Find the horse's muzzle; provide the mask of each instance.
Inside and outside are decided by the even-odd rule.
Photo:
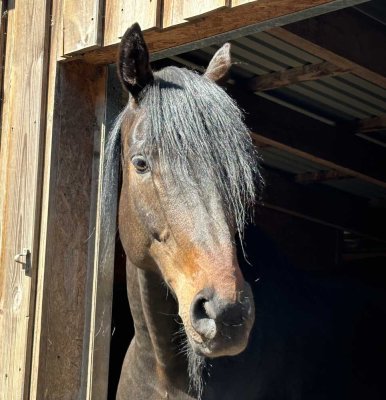
[[[197,294],[193,300],[190,311],[190,317],[192,326],[202,339],[202,343],[192,343],[193,349],[197,352],[209,357],[213,357],[235,355],[244,350],[247,345],[249,336],[254,320],[254,305],[252,293],[249,286],[246,282],[244,289],[238,292],[235,301],[228,301],[219,297],[213,289],[204,289]]]

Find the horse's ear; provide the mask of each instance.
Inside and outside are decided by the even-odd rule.
[[[144,87],[153,81],[153,75],[149,61],[149,52],[143,37],[141,29],[138,23],[135,23],[126,31],[121,40],[119,51],[118,68],[118,74],[124,88],[131,93],[136,100]]]
[[[226,43],[217,51],[211,60],[209,64],[205,73],[205,76],[217,83],[224,82],[227,78],[228,73],[231,66],[230,44]]]

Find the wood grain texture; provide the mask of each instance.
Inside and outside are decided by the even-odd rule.
[[[183,17],[188,20],[194,18],[201,17],[204,15],[227,6],[229,5],[229,0],[194,0],[196,1],[188,0],[183,0]]]
[[[120,82],[116,78],[116,68],[108,67],[108,80],[106,75],[103,83],[107,83],[107,87],[100,88],[100,100],[96,110],[101,130],[96,132],[94,143],[94,163],[92,201],[92,225],[96,229],[90,242],[88,278],[86,297],[89,305],[86,311],[90,317],[86,319],[87,325],[85,331],[84,360],[88,361],[83,363],[83,379],[81,397],[90,400],[106,400],[108,393],[108,386],[111,328],[111,320],[113,292],[115,242],[118,195],[118,182],[119,170],[115,171],[116,180],[111,187],[103,188],[103,182],[105,159],[105,147],[107,138],[115,120],[121,109],[121,95],[122,91]],[[113,201],[107,213],[102,213],[102,193],[105,189],[113,193]]]
[[[7,17],[7,13],[5,7],[5,1],[1,0],[0,3],[0,68],[1,66],[0,75],[0,104],[4,103],[3,102],[3,87],[4,67],[5,51],[6,37]],[[1,106],[0,108],[0,150],[1,148]]]
[[[47,49],[49,26],[49,0],[26,0],[21,2],[8,1],[8,19],[4,82],[4,100],[2,114],[2,140],[0,160],[1,171],[0,176],[0,313],[0,398],[5,400],[27,398],[29,389],[31,346],[34,311],[34,299],[38,254],[38,238],[39,228],[43,139],[44,135],[48,54]],[[32,270],[26,275],[21,265],[15,262],[13,257],[25,247],[31,251],[30,265]]]
[[[317,6],[325,5],[327,6],[334,2],[330,0],[299,0],[295,2],[291,0],[259,0],[231,10],[227,9],[221,9],[213,13],[206,15],[201,18],[193,20],[186,24],[179,25],[160,31],[147,31],[144,35],[151,53],[154,53],[195,42],[214,36],[230,32],[251,25],[260,23],[299,12],[305,11]],[[127,28],[133,20],[126,21],[123,27],[119,28],[121,32],[110,33],[114,30],[119,29],[111,25],[120,19],[114,16],[115,9],[113,6],[117,0],[106,0],[105,47],[88,52],[79,57],[90,63],[99,64],[106,64],[116,62],[119,38]]]
[[[354,74],[383,88],[386,88],[386,76],[381,75],[373,70],[371,70],[364,66],[344,57],[340,54],[332,51],[327,48],[322,47],[317,44],[317,41],[311,41],[297,34],[295,34],[284,28],[275,28],[269,31],[270,34],[309,53],[344,69],[351,70]]]
[[[105,17],[104,46],[117,43],[129,26],[138,21],[143,31],[161,27],[161,0],[106,0]]]
[[[241,5],[247,4],[255,1],[260,1],[258,0],[231,0],[231,6],[234,7]]]
[[[183,12],[183,1],[179,0],[164,0],[163,4],[162,21],[162,29],[188,22],[184,19]]]
[[[105,68],[92,66],[78,62],[59,64],[59,68],[56,72],[57,79],[52,128],[52,145],[50,149],[50,176],[49,187],[44,190],[49,192],[44,251],[40,255],[44,264],[44,275],[39,289],[43,292],[39,325],[40,337],[38,343],[38,370],[35,384],[36,399],[77,399],[81,390],[84,350],[84,341],[88,300],[86,294],[90,246],[89,242],[92,238],[92,225],[91,220],[92,172],[94,153],[94,137],[99,129],[99,116],[95,114],[101,99],[101,90],[105,76]]]
[[[344,73],[351,72],[328,62],[321,62],[323,63],[305,65],[289,69],[255,77],[250,79],[247,84],[248,89],[256,92],[261,91],[273,90],[302,82],[307,82],[319,79],[323,77],[340,75]]]
[[[45,285],[46,261],[45,255],[47,251],[48,216],[50,201],[52,201],[50,189],[56,179],[55,174],[50,167],[55,157],[53,153],[56,148],[57,138],[53,135],[54,123],[53,115],[57,105],[54,101],[58,101],[59,80],[57,74],[59,66],[58,60],[60,60],[63,53],[63,20],[64,0],[57,0],[53,2],[51,12],[51,20],[50,51],[48,74],[48,86],[44,156],[43,186],[42,195],[42,208],[40,226],[39,255],[37,276],[36,299],[32,362],[31,372],[30,399],[39,399],[37,392],[38,388],[39,370],[39,364],[45,362],[45,352],[46,338],[42,337],[43,307],[43,301],[46,301]]]
[[[64,11],[63,15],[64,27],[64,50],[64,55],[72,54],[81,51],[92,49],[101,45],[102,23],[102,12],[103,0],[66,0],[64,3]]]

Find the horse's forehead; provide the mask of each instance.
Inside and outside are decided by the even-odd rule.
[[[144,125],[145,111],[136,106],[128,105],[127,109],[121,125],[121,133],[124,140],[129,146],[131,146],[139,142],[143,139],[145,133],[144,129]]]

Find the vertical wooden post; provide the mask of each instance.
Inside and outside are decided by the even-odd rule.
[[[88,335],[90,316],[90,301],[88,287],[90,268],[93,264],[92,243],[95,237],[94,210],[92,198],[93,194],[93,164],[98,151],[94,146],[94,141],[103,129],[105,114],[106,66],[95,66],[76,61],[59,65],[57,72],[56,92],[52,128],[52,145],[50,149],[49,181],[45,182],[45,191],[48,195],[46,227],[42,236],[41,266],[39,292],[39,316],[36,320],[36,334],[34,358],[34,368],[33,391],[38,399],[65,398],[76,398],[80,395],[85,360],[88,347],[85,339]]]
[[[92,204],[93,218],[92,229],[94,233],[90,245],[86,298],[88,299],[88,307],[86,311],[86,321],[84,341],[81,394],[82,398],[89,400],[106,400],[108,392],[109,360],[110,353],[111,321],[114,273],[114,260],[118,195],[119,159],[116,165],[116,170],[108,174],[115,177],[115,181],[108,187],[104,187],[105,181],[104,177],[106,160],[105,150],[113,124],[121,109],[121,86],[118,80],[115,67],[109,66],[107,74],[108,74],[105,100],[97,113],[101,119],[101,132],[96,132],[94,144],[94,162]],[[102,204],[103,191],[109,191],[111,201],[108,207]]]

